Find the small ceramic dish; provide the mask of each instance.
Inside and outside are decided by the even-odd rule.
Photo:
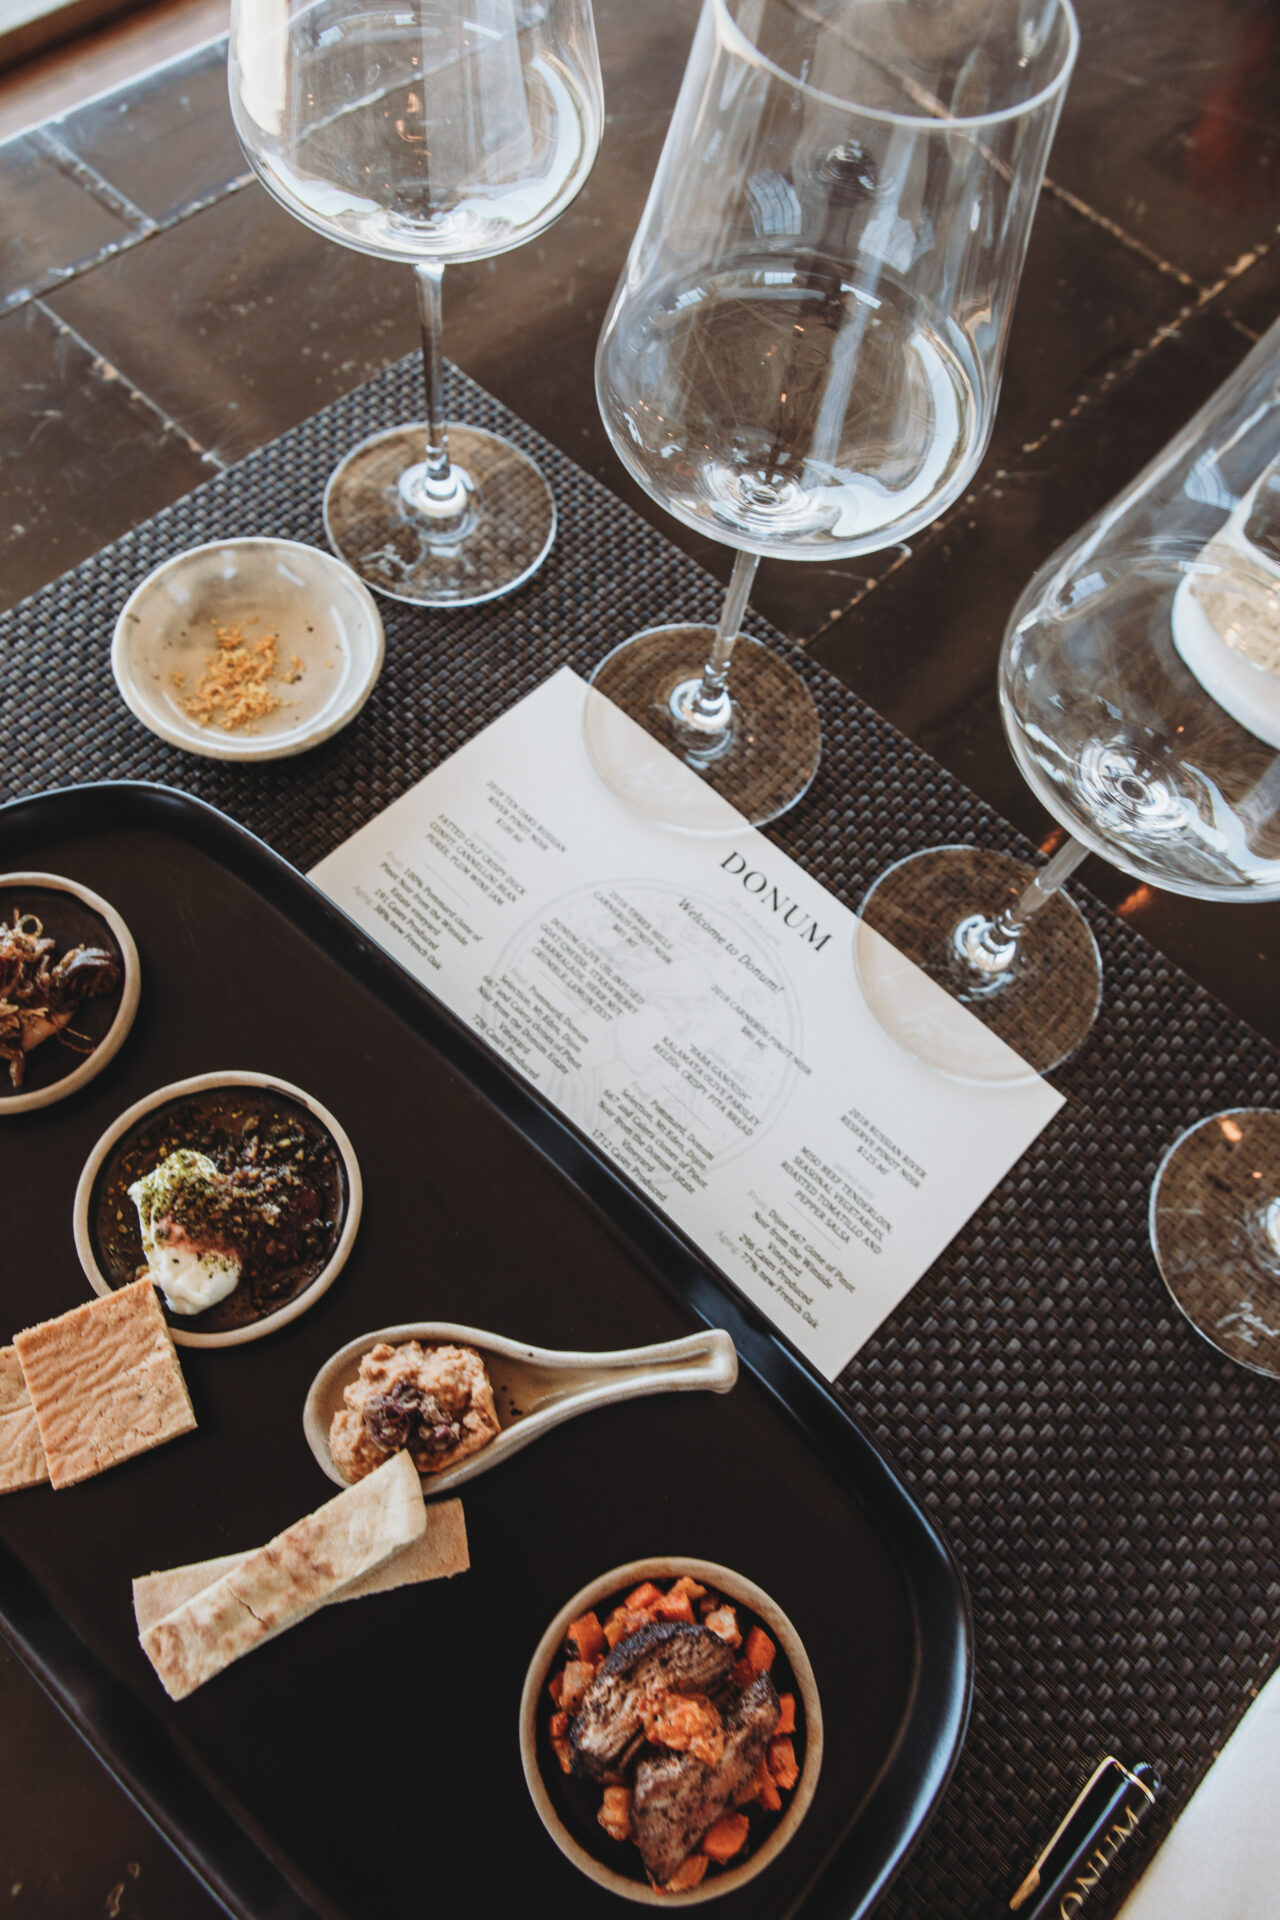
[[[368,698],[382,667],[385,644],[382,620],[371,593],[346,565],[320,550],[292,541],[250,537],[202,545],[177,555],[153,571],[132,593],[116,621],[111,662],[119,691],[135,716],[163,740],[198,755],[226,760],[257,761],[300,753],[331,737],[354,718]],[[236,627],[249,640],[275,633],[277,671],[267,684],[279,703],[272,712],[233,730],[193,719],[186,710],[217,647],[216,630]]]
[[[312,1306],[332,1284],[346,1262],[358,1228],[362,1205],[362,1181],[351,1141],[333,1115],[310,1094],[282,1079],[250,1071],[224,1071],[198,1076],[159,1088],[123,1113],[101,1137],[85,1164],[75,1194],[73,1224],[77,1252],[92,1289],[101,1296],[134,1279],[144,1262],[136,1210],[126,1191],[131,1179],[147,1171],[178,1146],[200,1150],[235,1137],[250,1121],[260,1148],[268,1145],[273,1156],[312,1150],[306,1176],[329,1193],[336,1222],[322,1252],[300,1261],[292,1285],[276,1306],[254,1304],[258,1284],[246,1262],[245,1281],[226,1300],[191,1315],[175,1312],[160,1294],[175,1343],[193,1347],[224,1347],[255,1341],[285,1325]]]
[[[536,1810],[553,1841],[573,1864],[598,1885],[633,1902],[672,1909],[717,1898],[743,1886],[770,1865],[793,1837],[814,1797],[824,1749],[822,1712],[812,1668],[795,1626],[773,1599],[746,1577],[715,1563],[685,1557],[651,1557],[614,1568],[582,1588],[563,1606],[539,1641],[525,1679],[519,1710],[519,1739],[525,1777]],[[547,1686],[563,1655],[568,1626],[590,1609],[602,1618],[642,1581],[669,1582],[686,1574],[740,1609],[740,1627],[749,1615],[762,1626],[777,1646],[774,1676],[779,1692],[794,1692],[797,1702],[797,1728],[793,1739],[800,1765],[799,1777],[770,1824],[746,1842],[750,1850],[740,1862],[709,1871],[698,1887],[679,1893],[658,1892],[647,1880],[635,1845],[611,1839],[598,1824],[602,1787],[564,1774],[550,1745],[549,1722],[554,1706]]]
[[[357,1380],[361,1359],[377,1344],[396,1346],[413,1340],[427,1347],[449,1344],[473,1348],[481,1354],[493,1391],[496,1416],[502,1431],[479,1451],[443,1472],[424,1474],[424,1488],[433,1495],[450,1491],[505,1459],[565,1420],[605,1405],[654,1394],[698,1390],[728,1392],[736,1383],[739,1365],[733,1341],[725,1331],[715,1329],[661,1344],[610,1352],[581,1352],[543,1349],[449,1321],[399,1324],[350,1341],[326,1363],[314,1379],[304,1407],[304,1434],[319,1464],[338,1487],[348,1484],[335,1465],[328,1441],[334,1415],[344,1406],[344,1390]]]
[[[25,1055],[22,1086],[13,1088],[8,1063],[0,1058],[0,1116],[30,1111],[64,1099],[101,1073],[123,1044],[133,1022],[140,994],[140,969],[136,946],[124,920],[106,900],[73,880],[45,873],[15,873],[0,876],[0,921],[12,927],[15,915],[34,916],[45,935],[55,940],[54,961],[77,946],[103,948],[121,965],[120,983],[108,993],[83,999],[76,1007],[66,1032],[73,1037],[49,1036]],[[93,1042],[88,1051],[81,1042]]]

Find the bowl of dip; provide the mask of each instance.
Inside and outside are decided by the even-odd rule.
[[[362,1179],[351,1142],[335,1117],[312,1095],[284,1080],[248,1070],[201,1075],[160,1088],[124,1112],[102,1136],[83,1167],[74,1202],[74,1236],[81,1263],[94,1292],[104,1295],[148,1273],[156,1285],[176,1344],[198,1347],[240,1345],[263,1337],[305,1312],[331,1286],[347,1260],[358,1227],[362,1203]]]

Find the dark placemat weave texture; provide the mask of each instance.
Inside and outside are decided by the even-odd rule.
[[[1010,1891],[1094,1764],[1107,1751],[1155,1762],[1168,1784],[1163,1804],[1089,1908],[1110,1913],[1271,1668],[1280,1624],[1280,1457],[1277,1386],[1224,1360],[1189,1328],[1165,1295],[1146,1242],[1147,1189],[1164,1148],[1192,1120],[1228,1105],[1280,1105],[1280,1056],[1077,888],[1094,927],[1106,967],[1103,1013],[1081,1055],[1054,1076],[1069,1104],[842,1377],[838,1391],[944,1530],[969,1580],[976,1623],[976,1705],[956,1779],[882,1911],[905,1920],[959,1920],[1006,1909]],[[558,498],[560,534],[547,565],[519,595],[476,609],[436,615],[384,601],[388,662],[368,707],[339,737],[301,758],[241,768],[187,756],[152,738],[122,707],[109,672],[109,639],[120,602],[154,564],[185,546],[233,534],[274,534],[325,545],[319,507],[329,470],[360,437],[420,410],[417,361],[407,361],[161,514],[0,619],[0,711],[4,797],[107,777],[155,780],[198,794],[247,825],[305,869],[563,663],[583,672],[642,624],[717,614],[720,591],[691,561],[470,382],[453,374],[452,410],[510,436],[540,459]],[[814,787],[770,836],[851,906],[885,865],[914,849],[955,840],[1027,852],[1008,825],[793,647],[821,711],[825,751]]]

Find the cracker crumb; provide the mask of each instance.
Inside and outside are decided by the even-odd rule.
[[[278,635],[272,630],[253,637],[243,630],[256,624],[261,616],[255,613],[243,621],[223,625],[211,620],[216,643],[201,672],[193,694],[182,703],[186,715],[201,726],[215,726],[225,731],[258,731],[256,723],[274,713],[282,703],[271,683],[292,684],[302,675],[302,663],[296,654],[291,657],[293,671],[281,674],[277,655]],[[182,674],[174,673],[174,685],[182,685]]]

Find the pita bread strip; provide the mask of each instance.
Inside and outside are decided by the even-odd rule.
[[[141,1636],[142,1647],[172,1699],[181,1699],[258,1645],[306,1617],[334,1595],[422,1534],[427,1522],[420,1481],[408,1453],[398,1453],[381,1468],[281,1534],[147,1629]]]
[[[334,1604],[369,1596],[405,1585],[452,1577],[469,1569],[470,1562],[461,1500],[455,1498],[427,1506],[426,1526],[421,1536],[330,1597]],[[247,1554],[231,1554],[134,1578],[133,1584],[134,1612],[140,1635],[156,1622],[242,1564]]]
[[[201,1562],[158,1571],[134,1578],[132,1583],[134,1611],[140,1639],[158,1622],[244,1563],[250,1555],[242,1553],[220,1556]]]
[[[12,1491],[48,1480],[48,1470],[34,1408],[30,1399],[15,1347],[0,1347],[0,1492]]]
[[[14,1344],[36,1415],[51,1482],[56,1489],[69,1486],[195,1428],[196,1423],[172,1338],[152,1282],[146,1278],[15,1335]]]

